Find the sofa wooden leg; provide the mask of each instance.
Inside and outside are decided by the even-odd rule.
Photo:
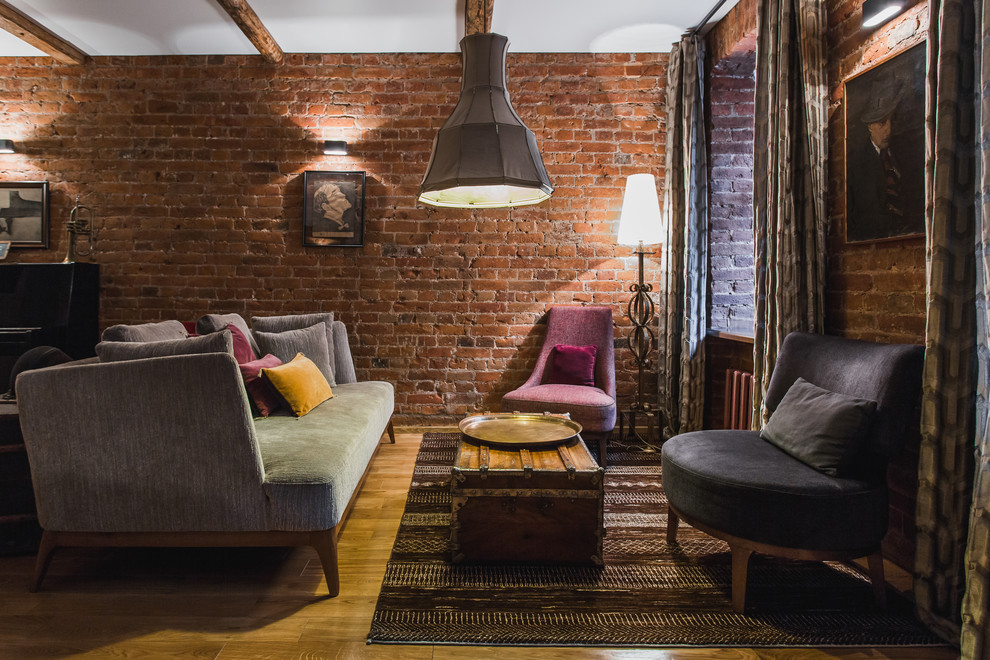
[[[607,445],[608,433],[603,433],[599,436],[598,443],[599,445],[598,450],[600,467],[605,468],[607,464]]]
[[[741,614],[745,612],[745,606],[748,566],[749,559],[753,551],[750,549],[737,546],[730,546],[732,555],[732,566],[731,570],[732,578],[732,607],[735,612]]]
[[[667,520],[666,539],[668,543],[675,543],[679,523],[679,519],[677,515],[673,510],[668,508]]]
[[[394,428],[391,418],[387,425],[387,431],[389,438],[389,442],[394,445],[395,442],[395,435]]]
[[[327,584],[329,597],[336,597],[339,593],[340,589],[337,550],[336,528],[312,533],[310,537],[310,543],[316,550],[319,556]]]
[[[867,556],[870,577],[875,599],[879,608],[886,608],[886,586],[882,553],[879,551]]]
[[[45,530],[42,535],[37,556],[34,576],[32,584],[29,591],[33,593],[39,590],[41,583],[46,574],[51,561],[52,555],[56,547],[56,535],[49,531]]]

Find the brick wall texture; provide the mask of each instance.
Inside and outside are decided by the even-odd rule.
[[[710,325],[713,329],[724,330],[745,328],[752,332],[754,307],[753,174],[753,149],[755,94],[755,38],[748,38],[742,43],[737,51],[729,54],[712,67],[708,83],[709,115],[710,274],[709,311]]]
[[[923,343],[925,319],[925,247],[923,238],[900,239],[887,242],[845,243],[845,163],[844,90],[843,81],[926,39],[928,9],[927,2],[920,2],[892,22],[873,31],[861,28],[861,0],[827,0],[828,23],[827,40],[830,115],[829,134],[829,269],[826,305],[826,332],[867,340],[897,343]]]
[[[643,171],[663,176],[666,54],[509,54],[508,85],[515,109],[535,133],[556,191],[549,203],[510,210],[435,210],[415,202],[434,136],[457,100],[461,76],[459,54],[289,55],[282,65],[267,66],[258,57],[230,56],[97,58],[87,66],[53,66],[48,58],[0,59],[0,135],[16,140],[18,154],[0,157],[0,181],[48,180],[51,186],[51,250],[15,249],[8,261],[59,262],[66,252],[65,225],[76,196],[95,210],[98,233],[94,260],[101,264],[101,326],[168,319],[192,320],[206,312],[238,312],[245,316],[327,310],[347,322],[360,379],[384,379],[396,384],[399,422],[454,420],[468,412],[499,409],[501,394],[521,384],[532,368],[543,334],[539,319],[554,304],[601,304],[613,307],[619,340],[629,326],[622,313],[636,272],[632,251],[614,243],[626,175]],[[367,172],[364,248],[302,247],[302,172],[311,170]],[[620,343],[618,366],[620,397],[632,397],[635,374]],[[325,157],[317,149],[322,139],[346,139],[353,156]],[[647,279],[657,281],[659,259],[647,260]]]
[[[916,44],[925,41],[928,25],[928,3],[922,1],[888,24],[873,31],[861,29],[861,0],[827,0],[828,22],[827,44],[830,103],[829,148],[829,270],[826,305],[826,332],[861,339],[894,343],[924,343],[925,313],[925,246],[923,238],[900,239],[886,242],[845,243],[845,186],[843,81]],[[912,569],[916,535],[915,514],[919,436],[907,438],[906,447],[890,466],[890,529],[884,542],[884,555],[904,568]]]

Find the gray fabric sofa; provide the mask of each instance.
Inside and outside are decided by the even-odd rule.
[[[332,397],[301,418],[283,414],[254,420],[237,363],[230,353],[208,353],[111,362],[80,362],[22,373],[17,382],[19,415],[32,472],[40,523],[44,530],[32,590],[39,588],[54,549],[61,546],[313,546],[319,555],[331,597],[339,593],[336,551],[337,535],[385,431],[395,441],[390,419],[394,409],[394,389],[388,382],[355,382],[349,349],[337,353],[337,380]],[[180,330],[165,326],[165,337]]]

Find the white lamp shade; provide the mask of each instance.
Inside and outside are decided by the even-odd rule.
[[[663,240],[661,214],[655,177],[648,173],[632,174],[627,178],[619,224],[617,242],[622,245],[629,245],[633,246],[658,244]]]

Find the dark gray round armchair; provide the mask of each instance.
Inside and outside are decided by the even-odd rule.
[[[888,524],[887,461],[899,449],[909,425],[917,426],[924,352],[922,346],[883,344],[794,332],[785,338],[767,391],[766,404],[771,416],[763,431],[716,430],[687,433],[671,438],[662,447],[663,485],[670,504],[667,532],[667,542],[675,542],[679,519],[728,543],[732,553],[732,602],[734,611],[744,611],[748,562],[753,552],[804,560],[845,560],[867,556],[872,585],[879,604],[886,603],[881,545]]]

